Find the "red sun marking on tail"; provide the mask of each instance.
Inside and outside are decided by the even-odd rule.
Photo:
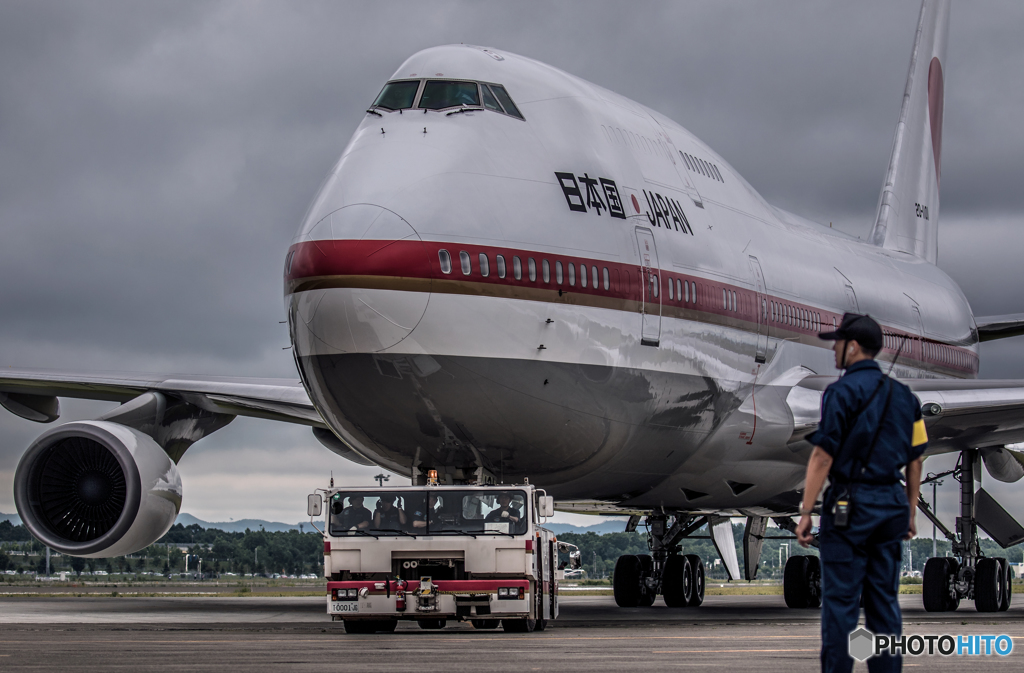
[[[930,62],[928,78],[928,101],[930,125],[937,184],[940,182],[941,166],[941,153],[942,133],[944,90],[943,76],[941,64],[936,56]]]

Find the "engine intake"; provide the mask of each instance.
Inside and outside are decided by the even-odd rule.
[[[19,463],[15,476],[15,499],[19,513],[26,526],[36,538],[59,552],[77,556],[94,557],[118,556],[138,551],[163,536],[173,523],[180,509],[182,489],[178,471],[166,453],[151,437],[134,429],[109,421],[83,421],[64,424],[41,435],[29,448]]]

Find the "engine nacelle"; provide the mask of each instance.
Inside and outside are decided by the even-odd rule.
[[[92,558],[126,555],[144,548],[164,535],[172,525],[180,510],[182,493],[181,479],[175,465],[164,451],[150,436],[123,425],[107,421],[82,421],[64,424],[42,434],[29,448],[20,461],[16,471],[14,489],[17,508],[24,524],[37,539],[61,553]]]

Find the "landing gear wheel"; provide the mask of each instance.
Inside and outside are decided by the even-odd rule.
[[[620,607],[638,607],[642,596],[641,583],[641,561],[636,555],[624,555],[617,558],[613,576],[613,593],[616,604]]]
[[[791,557],[786,564],[784,572],[784,593],[785,601],[788,607],[798,609],[819,607],[821,598],[820,587],[820,562],[817,557],[802,555]]]
[[[532,619],[506,619],[501,620],[504,631],[512,633],[530,633],[534,631],[536,627],[536,620]]]
[[[703,602],[705,595],[705,571],[703,561],[698,555],[692,554],[686,556],[690,564],[692,593],[687,606],[694,607],[699,607]]]
[[[650,607],[655,601],[657,596],[656,591],[647,586],[647,579],[653,577],[654,571],[654,562],[651,555],[644,554],[636,556],[640,560],[641,569],[640,584],[641,596],[638,605],[642,607]]]
[[[806,580],[807,584],[808,608],[820,608],[821,604],[821,565],[820,558],[816,556],[807,556],[808,562]]]
[[[1000,606],[999,611],[1005,611],[1009,609],[1012,598],[1012,585],[1013,573],[1009,563],[1006,558],[998,558],[1002,567],[1003,588],[1002,595],[1002,600]]]
[[[665,563],[662,582],[662,594],[666,606],[675,608],[688,606],[693,597],[693,571],[689,556],[672,555],[667,558]]]
[[[975,570],[974,589],[976,608],[978,612],[994,612],[999,611],[1002,601],[1002,566],[997,558],[982,558],[977,561]]]
[[[437,630],[445,628],[446,624],[446,619],[422,619],[418,620],[418,624],[421,629],[428,630]]]
[[[474,619],[470,622],[475,629],[497,629],[500,625],[500,620],[494,619]]]
[[[955,575],[952,571],[948,558],[936,557],[928,559],[924,567],[922,591],[924,608],[929,612],[941,612],[953,610],[951,598],[954,592],[953,584]]]
[[[946,560],[948,565],[951,585],[955,585],[958,579],[960,568],[960,564],[958,559],[949,556]],[[956,611],[959,607],[961,598],[959,593],[957,593],[955,587],[950,591],[947,610],[950,611]]]

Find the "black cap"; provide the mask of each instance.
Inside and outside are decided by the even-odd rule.
[[[864,349],[870,351],[880,351],[883,345],[883,336],[882,331],[878,323],[868,315],[864,315],[852,313],[845,313],[839,326],[835,331],[819,333],[819,338],[825,340],[855,340]]]

